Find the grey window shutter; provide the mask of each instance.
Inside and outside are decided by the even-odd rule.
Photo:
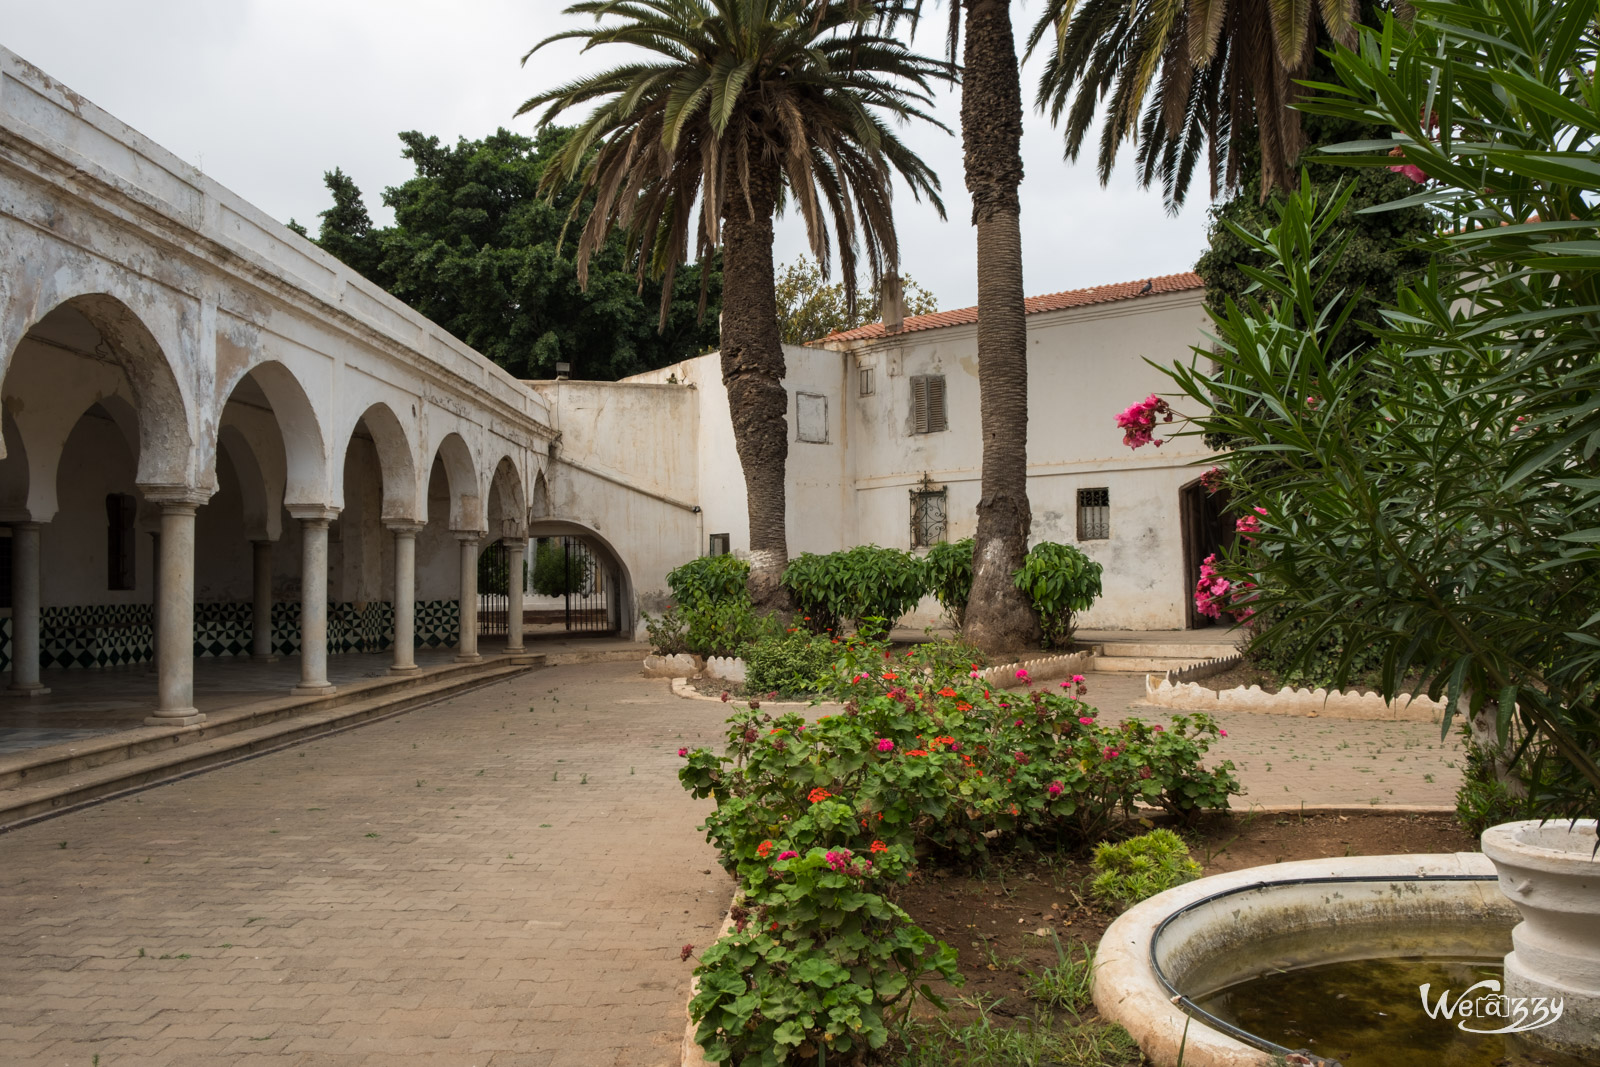
[[[924,432],[940,432],[946,430],[945,385],[944,376],[931,376],[926,379],[927,391],[928,429]]]
[[[928,378],[919,376],[912,379],[914,433],[920,434],[929,432],[929,401]]]

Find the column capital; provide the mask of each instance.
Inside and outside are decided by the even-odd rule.
[[[383,525],[386,529],[397,535],[414,536],[422,530],[426,524],[403,520],[384,520]]]
[[[136,486],[146,501],[157,505],[164,511],[168,510],[193,509],[207,502],[212,494],[206,491],[183,486],[164,486],[140,485]]]
[[[525,536],[508,536],[500,539],[500,543],[510,549],[524,549],[529,539]]]
[[[464,544],[478,544],[484,539],[485,531],[469,531],[453,530],[452,533],[456,539]]]
[[[320,505],[286,505],[286,509],[293,518],[306,523],[327,523],[337,519],[341,509]]]

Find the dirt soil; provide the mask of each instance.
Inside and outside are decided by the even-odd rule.
[[[993,1016],[1031,1016],[1036,1008],[1026,993],[1030,974],[1058,964],[1053,930],[1065,951],[1081,959],[1084,945],[1094,947],[1117,913],[1093,905],[1087,888],[1092,876],[1088,850],[1076,855],[1013,852],[993,859],[986,870],[970,874],[926,867],[897,900],[924,930],[957,948],[966,983],[961,989],[944,988],[956,1024],[977,1016],[967,1003],[981,997]],[[1284,861],[1374,854],[1478,851],[1478,843],[1448,815],[1371,812],[1311,812],[1304,815],[1269,813],[1218,814],[1204,818],[1194,829],[1181,831],[1207,875]]]

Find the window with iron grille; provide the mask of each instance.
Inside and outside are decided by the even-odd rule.
[[[941,375],[925,375],[911,377],[913,433],[920,434],[940,432],[947,430],[945,394],[945,378]]]
[[[921,485],[910,492],[911,512],[911,548],[927,547],[946,541],[946,487],[933,487],[926,474]]]
[[[136,535],[135,524],[137,505],[134,497],[126,494],[107,494],[106,501],[108,528],[107,554],[108,566],[107,577],[109,590],[135,590],[135,557]]]
[[[1078,489],[1077,528],[1078,540],[1109,539],[1110,517],[1109,489],[1105,488]]]
[[[730,535],[726,533],[717,533],[709,535],[709,556],[723,556],[730,554]]]

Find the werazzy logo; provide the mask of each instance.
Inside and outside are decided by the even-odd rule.
[[[1456,1019],[1459,1030],[1482,1034],[1504,1034],[1524,1032],[1546,1026],[1561,1018],[1564,1006],[1562,998],[1532,997],[1511,997],[1502,993],[1500,980],[1486,979],[1470,987],[1451,1003],[1449,990],[1441,991],[1435,1003],[1430,1003],[1430,983],[1424,983],[1419,988],[1424,1009],[1430,1018]],[[1497,1029],[1470,1024],[1481,1022],[1486,1024],[1496,1020],[1502,1023]]]

